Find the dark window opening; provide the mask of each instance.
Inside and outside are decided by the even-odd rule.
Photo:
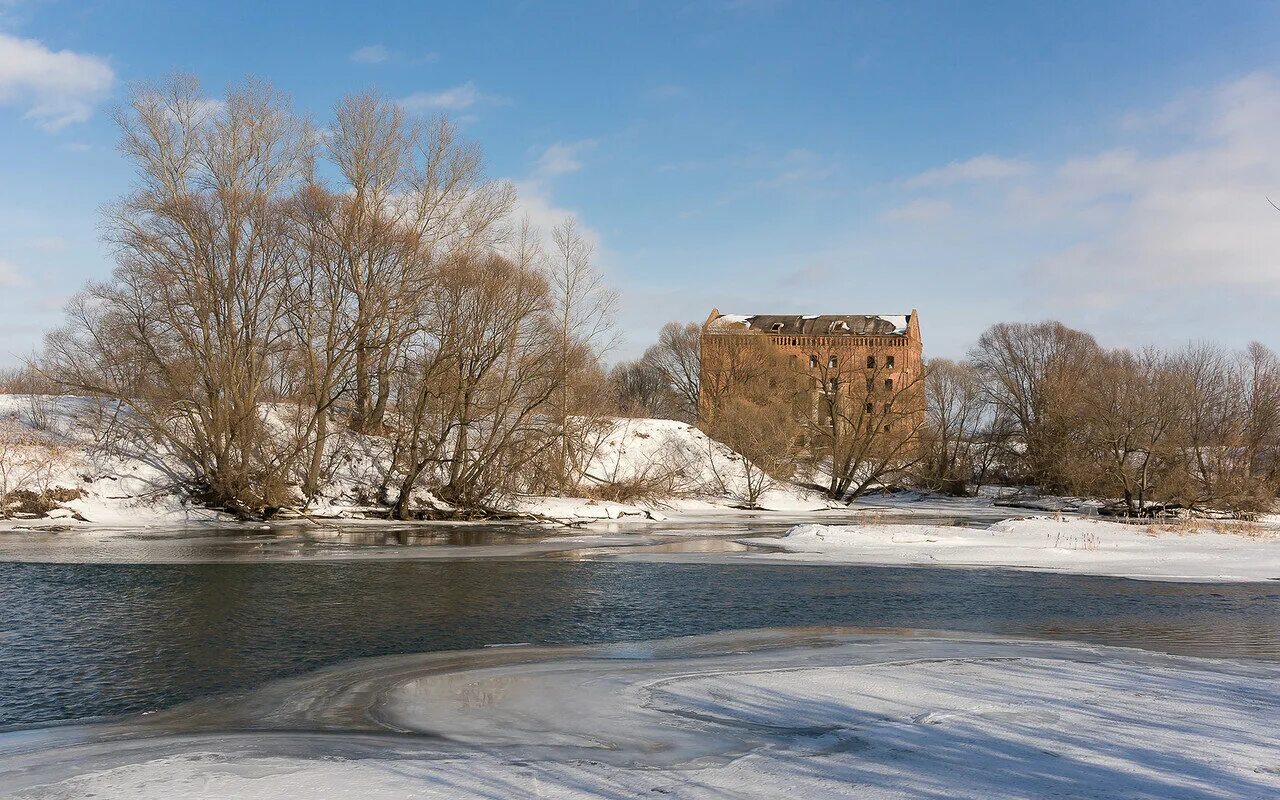
[[[875,356],[867,356],[867,369],[874,369],[876,366],[876,360]]]
[[[809,358],[809,364],[810,368],[816,368],[818,365],[818,357],[815,355],[811,355]]]
[[[886,368],[892,369],[895,365],[895,357],[891,355],[886,356]]]
[[[884,380],[884,387],[886,391],[891,391],[893,388],[893,378],[888,378]]]
[[[838,360],[836,356],[830,356],[828,360],[828,367],[833,369],[837,367]]]

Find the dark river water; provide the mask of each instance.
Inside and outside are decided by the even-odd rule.
[[[68,564],[0,563],[0,726],[148,711],[194,698],[245,690],[275,679],[353,658],[518,643],[557,644],[636,640],[770,626],[824,625],[879,626],[983,632],[1074,640],[1212,657],[1280,659],[1280,586],[1268,584],[1180,584],[990,570],[656,563],[601,560],[492,560],[162,564]]]

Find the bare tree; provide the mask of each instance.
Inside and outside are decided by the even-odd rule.
[[[1135,354],[1124,350],[1097,353],[1082,393],[1081,416],[1074,422],[1085,447],[1073,457],[1074,468],[1066,471],[1067,478],[1079,492],[1113,496],[1116,491],[1122,496],[1129,514],[1145,513],[1147,503],[1160,487],[1158,480],[1179,458],[1179,436],[1185,398],[1176,390],[1176,381],[1167,358],[1152,348]]]
[[[679,398],[678,418],[688,421],[697,419],[700,389],[699,384],[701,364],[701,327],[694,323],[681,323],[673,321],[665,324],[659,332],[658,341],[644,352],[643,361],[659,372],[665,379],[672,392]]]
[[[138,171],[135,189],[107,213],[106,230],[118,263],[111,282],[92,286],[69,307],[69,325],[48,339],[48,368],[71,388],[118,399],[182,460],[216,503],[257,507],[278,502],[294,444],[276,442],[268,435],[261,401],[269,390],[287,332],[282,301],[294,257],[281,205],[301,180],[311,139],[307,125],[291,114],[284,98],[266,85],[251,82],[228,93],[223,105],[210,104],[193,78],[177,78],[162,87],[137,89],[128,109],[119,114],[123,151]]]
[[[1074,405],[1081,396],[1084,377],[1098,347],[1092,337],[1056,322],[1036,323],[1000,323],[983,332],[969,356],[982,373],[984,395],[994,412],[1016,423],[1022,457],[1028,478],[1034,483],[1047,489],[1063,486],[1061,460],[1072,451]]]
[[[921,457],[920,439],[926,423],[924,373],[895,372],[888,367],[885,359],[870,359],[866,365],[840,355],[823,354],[812,373],[800,373],[803,380],[811,381],[814,411],[801,417],[804,437],[816,469],[828,469],[827,492],[834,499],[850,500],[863,494],[875,485],[907,475]]]
[[[730,474],[717,469],[717,459],[709,452],[707,461],[717,473],[720,492],[734,498],[749,508],[756,508],[764,494],[792,477],[798,461],[796,441],[800,429],[788,403],[772,398],[753,398],[746,394],[734,394],[728,397],[718,410],[713,422],[707,426],[709,435],[742,457]]]
[[[798,460],[799,423],[794,411],[802,380],[791,368],[785,355],[776,350],[765,337],[745,341],[723,353],[702,384],[700,426],[710,438],[723,444],[742,456],[740,474],[718,475],[721,491],[755,508],[760,498],[779,481],[791,478]],[[715,459],[709,451],[708,460],[714,467]]]
[[[556,334],[559,380],[550,411],[557,425],[555,456],[549,472],[551,489],[571,492],[576,489],[609,424],[606,413],[603,375],[598,360],[616,344],[614,321],[618,307],[616,294],[605,285],[602,275],[593,262],[594,247],[579,229],[573,217],[568,217],[551,231],[553,248],[545,268],[549,289],[549,321]]]
[[[1280,483],[1280,358],[1273,350],[1258,342],[1251,342],[1242,357],[1240,366],[1243,390],[1243,458],[1252,479],[1266,486],[1273,496]]]
[[[504,237],[503,223],[515,198],[510,184],[485,181],[480,148],[459,139],[456,129],[443,117],[421,127],[408,127],[398,106],[374,93],[349,97],[339,106],[328,148],[329,159],[339,167],[345,183],[344,199],[332,233],[356,307],[353,428],[364,433],[381,431],[393,382],[390,371],[398,349],[412,333],[415,299],[435,263],[455,251],[491,247]]]
[[[427,474],[443,500],[468,508],[483,508],[512,487],[521,465],[540,457],[556,440],[543,413],[559,386],[560,372],[556,332],[548,323],[549,291],[540,271],[495,255],[458,254],[437,269],[423,300],[422,323],[412,340],[399,370],[406,382],[396,425],[402,444],[399,449],[403,475],[394,511],[397,518],[409,518],[412,491]]]
[[[664,374],[644,358],[617,363],[610,372],[608,378],[614,406],[624,416],[677,419],[684,416],[682,407],[684,400],[676,395]]]
[[[924,486],[954,494],[966,494],[968,483],[982,474],[987,450],[979,439],[987,422],[986,405],[982,394],[981,375],[971,363],[932,358],[927,364],[925,372],[926,424],[921,436],[921,456],[914,474]]]

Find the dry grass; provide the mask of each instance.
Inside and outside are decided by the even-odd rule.
[[[38,491],[27,489],[20,489],[8,492],[0,501],[0,518],[15,516],[42,516],[70,501],[80,498],[82,494],[81,490],[56,487]]]
[[[1146,524],[1142,526],[1150,535],[1172,534],[1183,535],[1206,532],[1237,535],[1252,538],[1267,538],[1280,536],[1280,531],[1255,522],[1242,520],[1229,520],[1188,517]]]

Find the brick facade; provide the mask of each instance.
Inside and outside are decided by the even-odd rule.
[[[721,382],[735,351],[758,346],[763,341],[784,358],[797,388],[796,411],[815,421],[824,413],[822,398],[835,392],[843,403],[861,404],[880,427],[899,424],[906,429],[917,430],[923,414],[923,380],[922,344],[917,311],[904,315],[825,315],[803,316],[761,315],[748,316],[725,315],[714,309],[703,325],[701,339],[701,383],[704,388],[699,414],[706,415],[708,399],[705,388]],[[898,407],[892,413],[888,407],[891,403]]]

